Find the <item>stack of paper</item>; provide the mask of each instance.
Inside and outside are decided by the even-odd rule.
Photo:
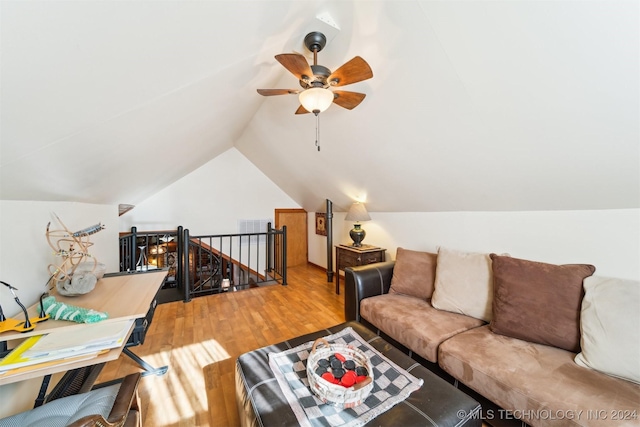
[[[30,337],[10,352],[4,359],[0,360],[0,373],[19,368],[55,361],[63,361],[69,359],[80,360],[84,358],[94,357],[103,351],[121,346],[128,337],[133,320],[90,324],[53,332],[48,334]]]

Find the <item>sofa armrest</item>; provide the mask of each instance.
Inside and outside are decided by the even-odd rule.
[[[389,261],[370,264],[362,266],[352,267],[345,268],[345,321],[360,321],[360,301],[365,298],[388,293],[391,283],[395,261]]]
[[[96,426],[113,427],[120,427],[126,425],[132,425],[138,427],[142,426],[139,409],[138,386],[142,375],[138,372],[125,376],[119,388],[108,417],[106,418],[99,414],[89,415],[85,416],[70,424],[69,427],[92,427]],[[127,423],[128,418],[132,419]],[[86,395],[89,396],[91,392]]]

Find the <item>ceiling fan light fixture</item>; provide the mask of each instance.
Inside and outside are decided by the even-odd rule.
[[[303,91],[299,94],[299,100],[301,104],[306,110],[315,114],[318,114],[328,109],[334,99],[334,95],[331,90],[320,87],[313,88],[310,88]]]

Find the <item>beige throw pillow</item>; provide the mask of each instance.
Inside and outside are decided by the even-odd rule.
[[[629,280],[593,276],[584,279],[584,288],[585,294],[582,301],[581,318],[581,352],[576,355],[575,362],[579,365],[596,370],[612,376],[622,378],[640,384],[640,282]]]
[[[433,253],[409,250],[397,247],[396,257],[389,294],[401,294],[427,300],[431,298],[434,288],[435,275],[437,255]]]
[[[440,247],[438,251],[436,273],[435,288],[432,299],[432,306],[438,309],[462,314],[489,322],[492,317],[493,279],[492,274],[491,261],[489,254],[458,251]]]

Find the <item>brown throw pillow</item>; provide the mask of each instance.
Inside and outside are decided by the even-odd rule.
[[[430,299],[434,290],[435,274],[437,258],[437,254],[426,252],[408,250],[399,247],[397,248],[395,264],[389,293],[408,295],[423,299]]]
[[[592,275],[595,271],[595,266],[583,264],[556,265],[491,254],[494,283],[493,316],[491,323],[491,330],[496,333],[528,341],[552,346],[575,352],[580,351],[580,314],[583,295],[583,279]]]

